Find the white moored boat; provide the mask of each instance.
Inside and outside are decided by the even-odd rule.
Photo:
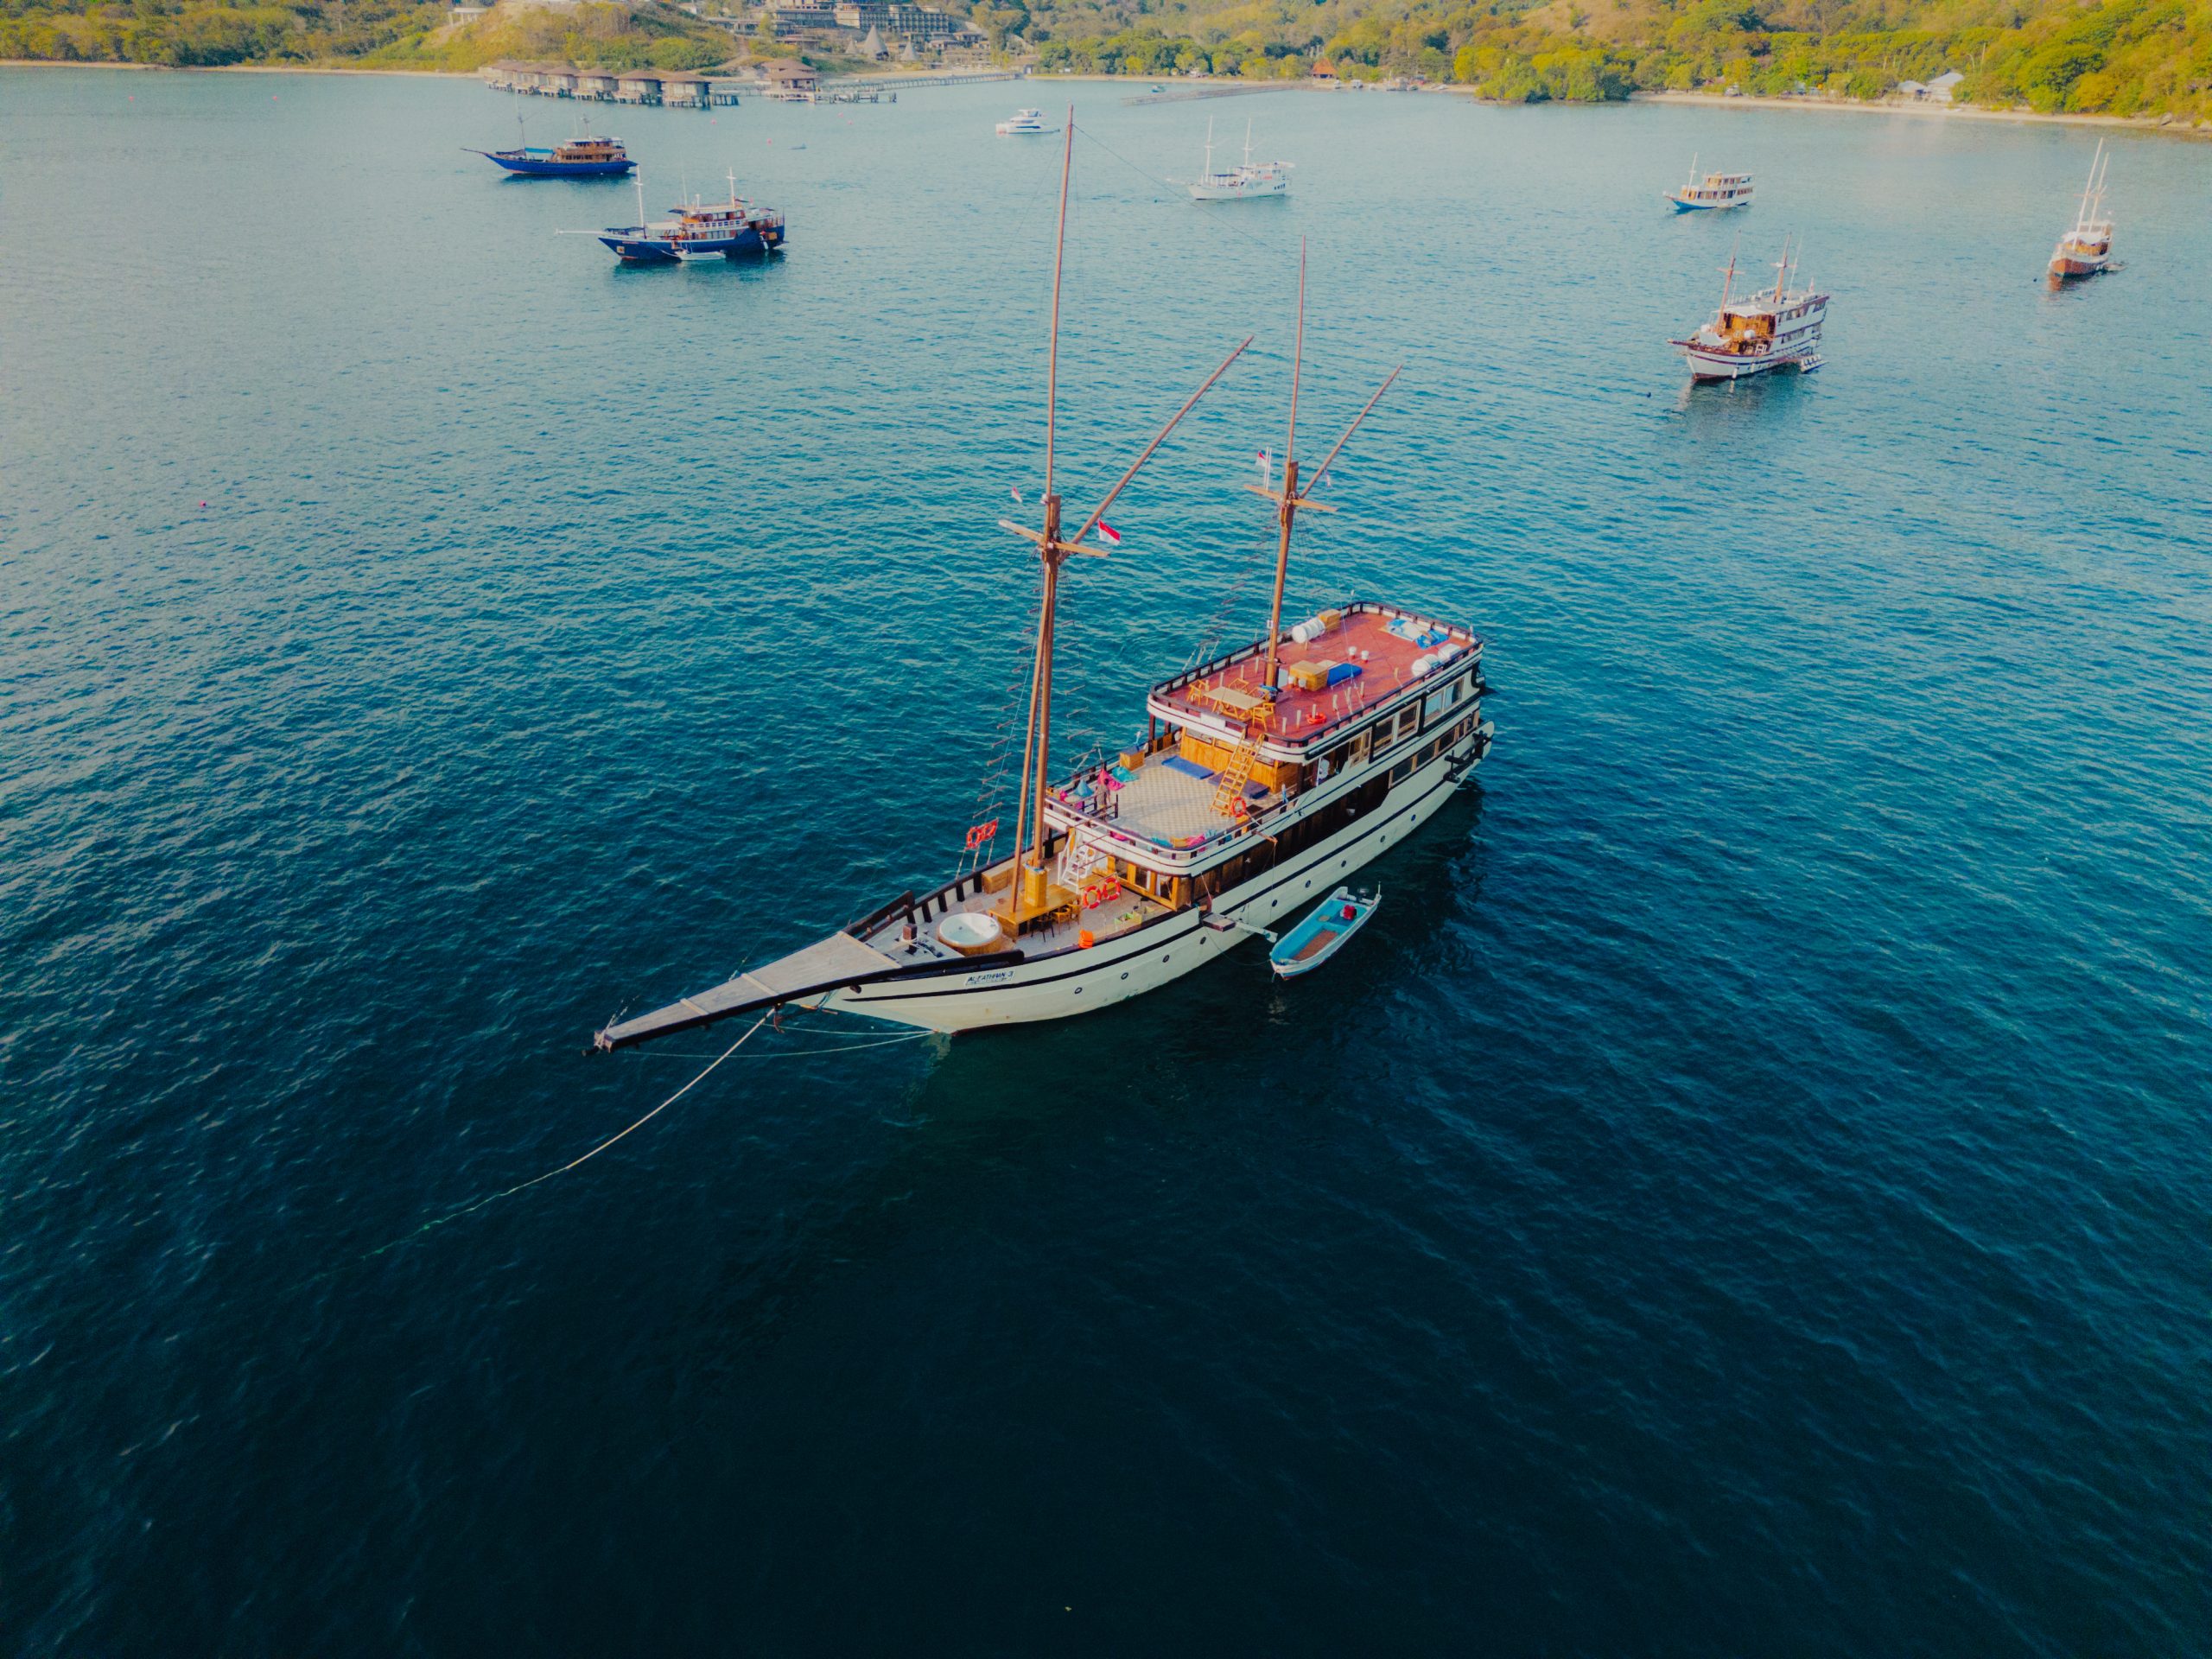
[[[1233,349],[1070,537],[1052,473],[1056,369],[1048,371],[1042,528],[1001,523],[1037,546],[1043,586],[1013,854],[993,859],[997,819],[970,830],[976,865],[927,894],[905,893],[818,943],[595,1034],[594,1050],[615,1050],[728,1018],[795,1003],[944,1032],[1080,1014],[1156,988],[1215,959],[1285,913],[1307,906],[1419,829],[1456,792],[1489,748],[1480,639],[1465,625],[1398,606],[1361,601],[1282,627],[1284,583],[1294,521],[1300,509],[1330,510],[1302,496],[1294,447],[1304,287],[1301,259],[1300,351],[1294,354],[1290,459],[1262,493],[1273,503],[1278,558],[1267,634],[1150,685],[1146,732],[1119,754],[1055,771],[1051,763],[1057,592],[1062,567],[1103,524],[1103,514],[1176,424],[1249,345]],[[1313,474],[1322,475],[1397,376],[1393,371]],[[1068,158],[1064,158],[1060,225],[1065,234]]]
[[[1048,136],[1059,130],[1045,125],[1039,110],[1025,109],[1017,111],[1014,116],[996,124],[995,131],[998,136]]]
[[[1662,194],[1679,212],[1728,210],[1749,206],[1754,198],[1751,175],[1715,172],[1699,176],[1694,156],[1688,180],[1681,189]]]
[[[1808,373],[1822,365],[1819,343],[1829,296],[1808,285],[1792,289],[1789,283],[1796,270],[1785,248],[1774,287],[1740,300],[1731,297],[1735,265],[1732,257],[1725,272],[1723,295],[1715,318],[1686,339],[1669,342],[1683,351],[1694,380],[1732,380],[1788,367]]]
[[[2110,162],[2100,140],[2074,225],[2059,238],[2047,270],[2053,285],[2115,269],[2110,257],[2113,226],[2104,209],[2105,178]]]
[[[1211,166],[1213,146],[1212,122],[1209,120],[1202,174],[1185,187],[1195,200],[1213,201],[1266,199],[1287,195],[1291,163],[1278,162],[1255,162],[1252,159],[1252,128],[1249,120],[1243,162],[1228,171],[1217,172]]]

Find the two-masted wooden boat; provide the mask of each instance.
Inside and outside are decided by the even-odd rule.
[[[1185,184],[1190,195],[1198,201],[1224,201],[1278,199],[1287,195],[1291,162],[1253,161],[1252,123],[1249,122],[1242,162],[1226,170],[1215,170],[1211,161],[1214,148],[1212,122],[1209,119],[1204,162],[1199,175]]]
[[[1682,351],[1694,381],[1734,380],[1788,367],[1809,374],[1823,365],[1819,348],[1829,296],[1808,283],[1792,288],[1796,270],[1786,241],[1773,288],[1738,298],[1733,295],[1734,256],[1725,269],[1723,294],[1715,317],[1686,338],[1669,342]]]
[[[639,224],[608,227],[597,238],[626,265],[670,264],[719,257],[728,259],[781,252],[786,245],[786,222],[782,212],[759,207],[737,195],[734,171],[728,175],[729,195],[726,202],[707,203],[696,198],[671,208],[673,218],[652,222],[645,220],[642,179],[638,183]]]
[[[467,150],[485,156],[509,173],[526,176],[588,177],[616,177],[627,175],[635,166],[620,138],[594,137],[587,130],[578,137],[551,148],[528,146],[523,118],[518,112],[518,143],[513,148],[499,151]]]
[[[2113,226],[2104,207],[2105,178],[2110,164],[2103,142],[2099,142],[2074,223],[2059,238],[2047,268],[2052,286],[2095,275],[2114,268],[2111,257]]]
[[[1243,353],[1249,339],[1230,352],[1071,533],[1054,477],[1060,256],[1056,254],[1041,525],[1001,524],[1036,546],[1042,590],[1012,855],[992,859],[995,820],[969,832],[976,866],[927,893],[904,893],[816,944],[595,1033],[594,1049],[607,1051],[791,1003],[947,1032],[1084,1014],[1160,987],[1218,957],[1411,836],[1451,798],[1489,748],[1480,639],[1465,624],[1407,606],[1361,601],[1284,628],[1284,584],[1299,512],[1331,510],[1302,495],[1295,446],[1304,306],[1303,257],[1287,456],[1280,477],[1255,488],[1273,503],[1278,542],[1268,630],[1262,638],[1151,685],[1146,734],[1112,760],[1055,777],[1052,759],[1058,592],[1065,563],[1075,554],[1104,556],[1090,541],[1108,509],[1187,412]],[[1393,371],[1313,473],[1322,476],[1397,376]],[[1064,244],[1073,111],[1063,163],[1059,238]]]

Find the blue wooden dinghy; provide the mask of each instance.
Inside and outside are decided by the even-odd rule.
[[[1274,944],[1268,957],[1275,974],[1288,978],[1309,972],[1326,961],[1367,921],[1380,904],[1380,891],[1357,895],[1348,887],[1339,887]]]

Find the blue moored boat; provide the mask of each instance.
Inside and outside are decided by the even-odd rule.
[[[1273,945],[1268,960],[1278,976],[1290,977],[1307,973],[1327,960],[1372,914],[1380,903],[1380,891],[1357,895],[1348,887],[1339,887]]]
[[[735,195],[734,174],[729,175],[731,194],[727,203],[679,205],[671,210],[676,219],[644,223],[642,182],[639,184],[639,224],[621,227],[608,227],[598,238],[627,264],[671,264],[718,257],[726,258],[781,251],[785,242],[785,216],[779,212],[754,207]]]
[[[628,157],[620,139],[586,136],[550,149],[524,145],[502,151],[470,151],[484,156],[508,172],[530,176],[607,177],[626,175],[636,164]]]

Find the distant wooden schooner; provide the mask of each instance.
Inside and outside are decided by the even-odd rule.
[[[2104,208],[2105,181],[2110,163],[2103,141],[2099,141],[2075,222],[2059,238],[2047,269],[2053,286],[2115,269],[2110,257],[2113,226]]]
[[[927,894],[905,893],[802,950],[596,1033],[594,1049],[606,1051],[791,1003],[947,1032],[1080,1014],[1158,988],[1211,961],[1410,836],[1451,798],[1488,750],[1493,728],[1481,717],[1483,643],[1467,626],[1401,607],[1358,601],[1283,629],[1284,588],[1294,523],[1300,510],[1332,511],[1302,494],[1295,451],[1306,263],[1301,253],[1288,437],[1281,479],[1254,487],[1274,505],[1278,547],[1266,637],[1150,687],[1147,735],[1113,760],[1050,782],[1058,593],[1070,556],[1106,556],[1091,541],[1109,507],[1181,420],[1249,346],[1240,342],[1193,392],[1071,534],[1054,483],[1060,280],[1074,126],[1071,110],[1064,154],[1047,379],[1041,524],[1001,524],[1036,546],[1042,586],[1013,853],[995,860],[995,819],[969,831],[976,867]],[[1397,376],[1392,372],[1313,473],[1321,478]]]
[[[1808,283],[1794,289],[1789,285],[1796,270],[1785,242],[1774,288],[1737,299],[1732,290],[1737,266],[1733,254],[1724,271],[1724,289],[1715,317],[1686,338],[1669,342],[1683,352],[1694,381],[1734,380],[1787,367],[1810,373],[1822,365],[1819,346],[1829,296]]]

